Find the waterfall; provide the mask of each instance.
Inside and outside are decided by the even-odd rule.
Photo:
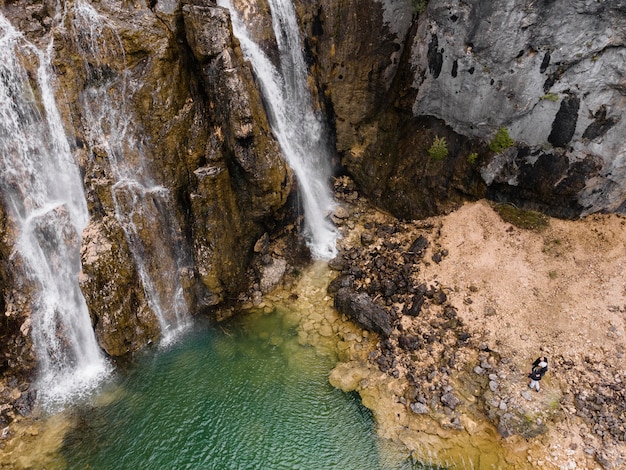
[[[158,319],[162,337],[161,342],[167,344],[188,326],[189,315],[184,297],[181,276],[185,269],[182,236],[172,211],[169,191],[154,181],[146,166],[144,146],[138,137],[139,131],[134,125],[132,112],[126,102],[129,91],[129,78],[127,68],[121,71],[115,70],[110,66],[110,61],[125,63],[125,53],[122,41],[105,17],[100,14],[88,3],[79,1],[73,7],[73,36],[85,64],[88,86],[82,94],[81,102],[90,151],[95,154],[106,154],[114,182],[111,188],[116,217],[124,231],[149,306]]]
[[[336,255],[337,230],[327,217],[335,205],[328,185],[331,176],[330,157],[330,146],[326,139],[326,130],[320,115],[314,109],[308,85],[308,69],[305,62],[295,10],[290,0],[269,0],[273,26],[280,57],[280,69],[274,66],[258,45],[254,43],[246,30],[246,26],[229,0],[219,0],[217,4],[230,9],[234,33],[239,40],[245,56],[250,61],[261,88],[272,128],[288,163],[295,173],[298,182],[304,213],[304,233],[313,256],[319,259],[330,259]]]
[[[0,14],[0,186],[6,207],[16,224],[17,236],[15,250],[24,263],[25,272],[34,287],[31,303],[31,332],[38,364],[37,390],[39,398],[44,404],[55,406],[94,388],[107,374],[109,367],[97,344],[86,303],[79,286],[81,235],[89,220],[80,171],[73,157],[52,92],[49,65],[52,41],[44,53],[31,44]],[[36,85],[31,85],[27,71],[19,60],[27,57],[38,61]]]

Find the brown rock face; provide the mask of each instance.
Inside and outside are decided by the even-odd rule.
[[[56,9],[19,1],[0,7],[3,14],[39,48],[54,40],[52,53],[57,104],[77,160],[83,172],[90,222],[83,235],[81,284],[100,344],[110,355],[121,355],[157,339],[161,334],[137,265],[137,256],[141,256],[157,290],[170,298],[172,278],[181,287],[188,312],[205,312],[240,291],[257,238],[271,227],[292,188],[292,177],[273,138],[254,80],[233,37],[228,12],[209,3],[183,5],[178,1],[140,2],[67,2],[65,17],[55,16]],[[6,235],[0,245],[0,261],[5,269],[0,277],[2,317],[17,309],[12,293],[19,280],[11,276],[8,258],[15,241]],[[13,339],[24,321],[15,319],[0,322],[0,336]],[[3,207],[0,220],[7,225]],[[142,207],[133,206],[139,198]]]
[[[0,380],[5,376],[9,378],[20,375],[28,375],[35,366],[35,361],[30,334],[31,324],[30,317],[33,287],[26,278],[23,261],[20,257],[10,251],[15,241],[15,231],[12,219],[8,217],[2,206],[0,206],[0,332]]]
[[[127,245],[125,235],[116,220],[108,216],[99,221],[92,221],[83,234],[83,246],[81,251],[82,265],[80,284],[88,305],[97,307],[97,311],[90,309],[98,343],[109,355],[116,356],[138,349],[159,337],[159,325],[154,313],[148,307],[144,292],[138,288],[140,281]]]

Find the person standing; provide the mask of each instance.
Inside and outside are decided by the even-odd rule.
[[[531,372],[528,376],[531,380],[529,386],[532,390],[534,387],[538,393],[540,390],[540,381],[546,373],[548,369],[547,357],[543,356],[536,359],[533,363]]]

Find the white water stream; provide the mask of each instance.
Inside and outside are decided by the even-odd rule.
[[[109,368],[97,344],[86,304],[79,285],[81,234],[89,218],[83,188],[82,178],[66,137],[52,91],[49,65],[52,43],[42,52],[29,42],[0,14],[0,186],[5,204],[17,226],[18,234],[15,249],[35,290],[30,304],[31,314],[32,338],[38,362],[37,395],[44,405],[55,406],[92,389],[107,375]],[[35,84],[30,81],[22,59],[34,60],[39,64]]]
[[[295,173],[298,182],[304,213],[304,233],[313,256],[318,259],[331,259],[337,254],[336,243],[338,232],[328,217],[335,205],[329,186],[331,174],[331,155],[325,127],[320,115],[314,109],[308,85],[308,69],[305,62],[295,10],[290,0],[269,0],[273,27],[279,51],[280,69],[276,68],[257,44],[250,38],[245,24],[229,0],[218,0],[218,5],[228,8],[231,13],[234,33],[240,42],[245,56],[251,62],[256,76],[260,83],[272,128],[288,163]]]
[[[125,51],[120,38],[104,16],[100,14],[88,3],[80,1],[73,6],[73,36],[84,60],[89,84],[81,98],[85,126],[88,131],[89,147],[92,152],[106,155],[115,182],[111,188],[116,217],[124,231],[149,305],[159,321],[163,344],[169,343],[189,325],[188,309],[184,298],[181,277],[184,267],[185,256],[181,243],[174,242],[180,232],[170,206],[169,191],[155,182],[146,167],[143,145],[133,121],[133,115],[126,103],[129,84],[128,70],[112,70],[108,63],[125,62]]]

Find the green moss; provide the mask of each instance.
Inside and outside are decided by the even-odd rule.
[[[448,152],[447,143],[444,137],[436,137],[432,145],[429,149],[428,152],[432,160],[442,160],[448,156]]]
[[[559,95],[555,93],[547,93],[541,97],[541,100],[546,100],[555,102],[559,100]]]
[[[476,161],[478,157],[478,154],[474,152],[469,155],[467,160],[470,165],[473,165]]]
[[[514,145],[514,140],[509,136],[508,129],[502,126],[495,135],[489,145],[490,150],[496,153],[500,153],[505,149]]]
[[[428,2],[428,0],[412,0],[412,4],[414,11],[418,14],[422,14],[425,10],[427,6]]]
[[[498,204],[493,208],[500,216],[505,221],[519,228],[536,231],[541,231],[548,227],[549,223],[549,220],[547,216],[538,212],[530,210],[523,210],[518,208],[511,204]]]

